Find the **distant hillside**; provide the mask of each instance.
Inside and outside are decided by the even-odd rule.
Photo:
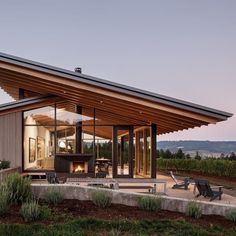
[[[196,153],[197,151],[203,154],[217,154],[215,155],[222,153],[226,154],[230,154],[231,152],[235,152],[236,154],[236,141],[161,141],[159,142],[158,143],[158,149],[168,149],[172,152],[176,152],[180,147],[184,152],[189,153]]]

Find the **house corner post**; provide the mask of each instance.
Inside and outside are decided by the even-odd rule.
[[[151,178],[156,178],[156,164],[157,142],[156,138],[157,134],[157,126],[156,124],[152,124],[151,127]]]

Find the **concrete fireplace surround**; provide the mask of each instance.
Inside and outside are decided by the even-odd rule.
[[[55,171],[58,173],[73,173],[73,163],[79,163],[84,164],[84,172],[85,174],[93,171],[91,160],[92,160],[93,155],[89,154],[57,154],[55,160]]]

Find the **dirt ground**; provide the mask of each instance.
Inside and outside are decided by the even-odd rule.
[[[236,227],[236,223],[227,220],[223,217],[214,215],[210,216],[202,216],[199,220],[188,217],[181,213],[165,211],[163,210],[159,212],[149,212],[140,210],[136,207],[132,207],[128,206],[111,204],[111,207],[103,209],[97,207],[90,201],[64,200],[60,205],[50,207],[52,211],[56,217],[50,220],[45,220],[34,222],[35,223],[49,224],[63,222],[68,218],[73,219],[84,217],[93,217],[97,219],[114,220],[151,220],[158,220],[171,219],[169,220],[183,219],[190,223],[199,225],[207,227],[211,227],[215,225],[220,226],[225,228]],[[0,223],[11,223],[9,224],[18,223],[23,224],[25,223],[19,213],[20,206],[12,206],[4,217],[0,217]],[[43,202],[40,203],[43,204]]]

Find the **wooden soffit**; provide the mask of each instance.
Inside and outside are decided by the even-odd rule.
[[[158,134],[162,134],[185,129],[197,127],[214,123],[225,120],[232,115],[232,114],[188,103],[181,104],[179,100],[167,101],[163,97],[163,101],[159,98],[154,99],[152,95],[143,94],[139,91],[135,92],[131,91],[129,87],[121,89],[116,86],[108,86],[104,81],[93,82],[88,76],[72,72],[61,72],[55,69],[42,67],[33,66],[26,63],[16,63],[9,61],[2,61],[0,56],[0,86],[15,99],[18,99],[18,92],[20,88],[39,94],[44,95],[51,94],[62,100],[66,100],[73,107],[75,103],[85,107],[92,108],[96,108],[96,113],[101,117],[106,117],[119,122],[138,125],[149,125],[153,123],[157,124],[157,130]]]

